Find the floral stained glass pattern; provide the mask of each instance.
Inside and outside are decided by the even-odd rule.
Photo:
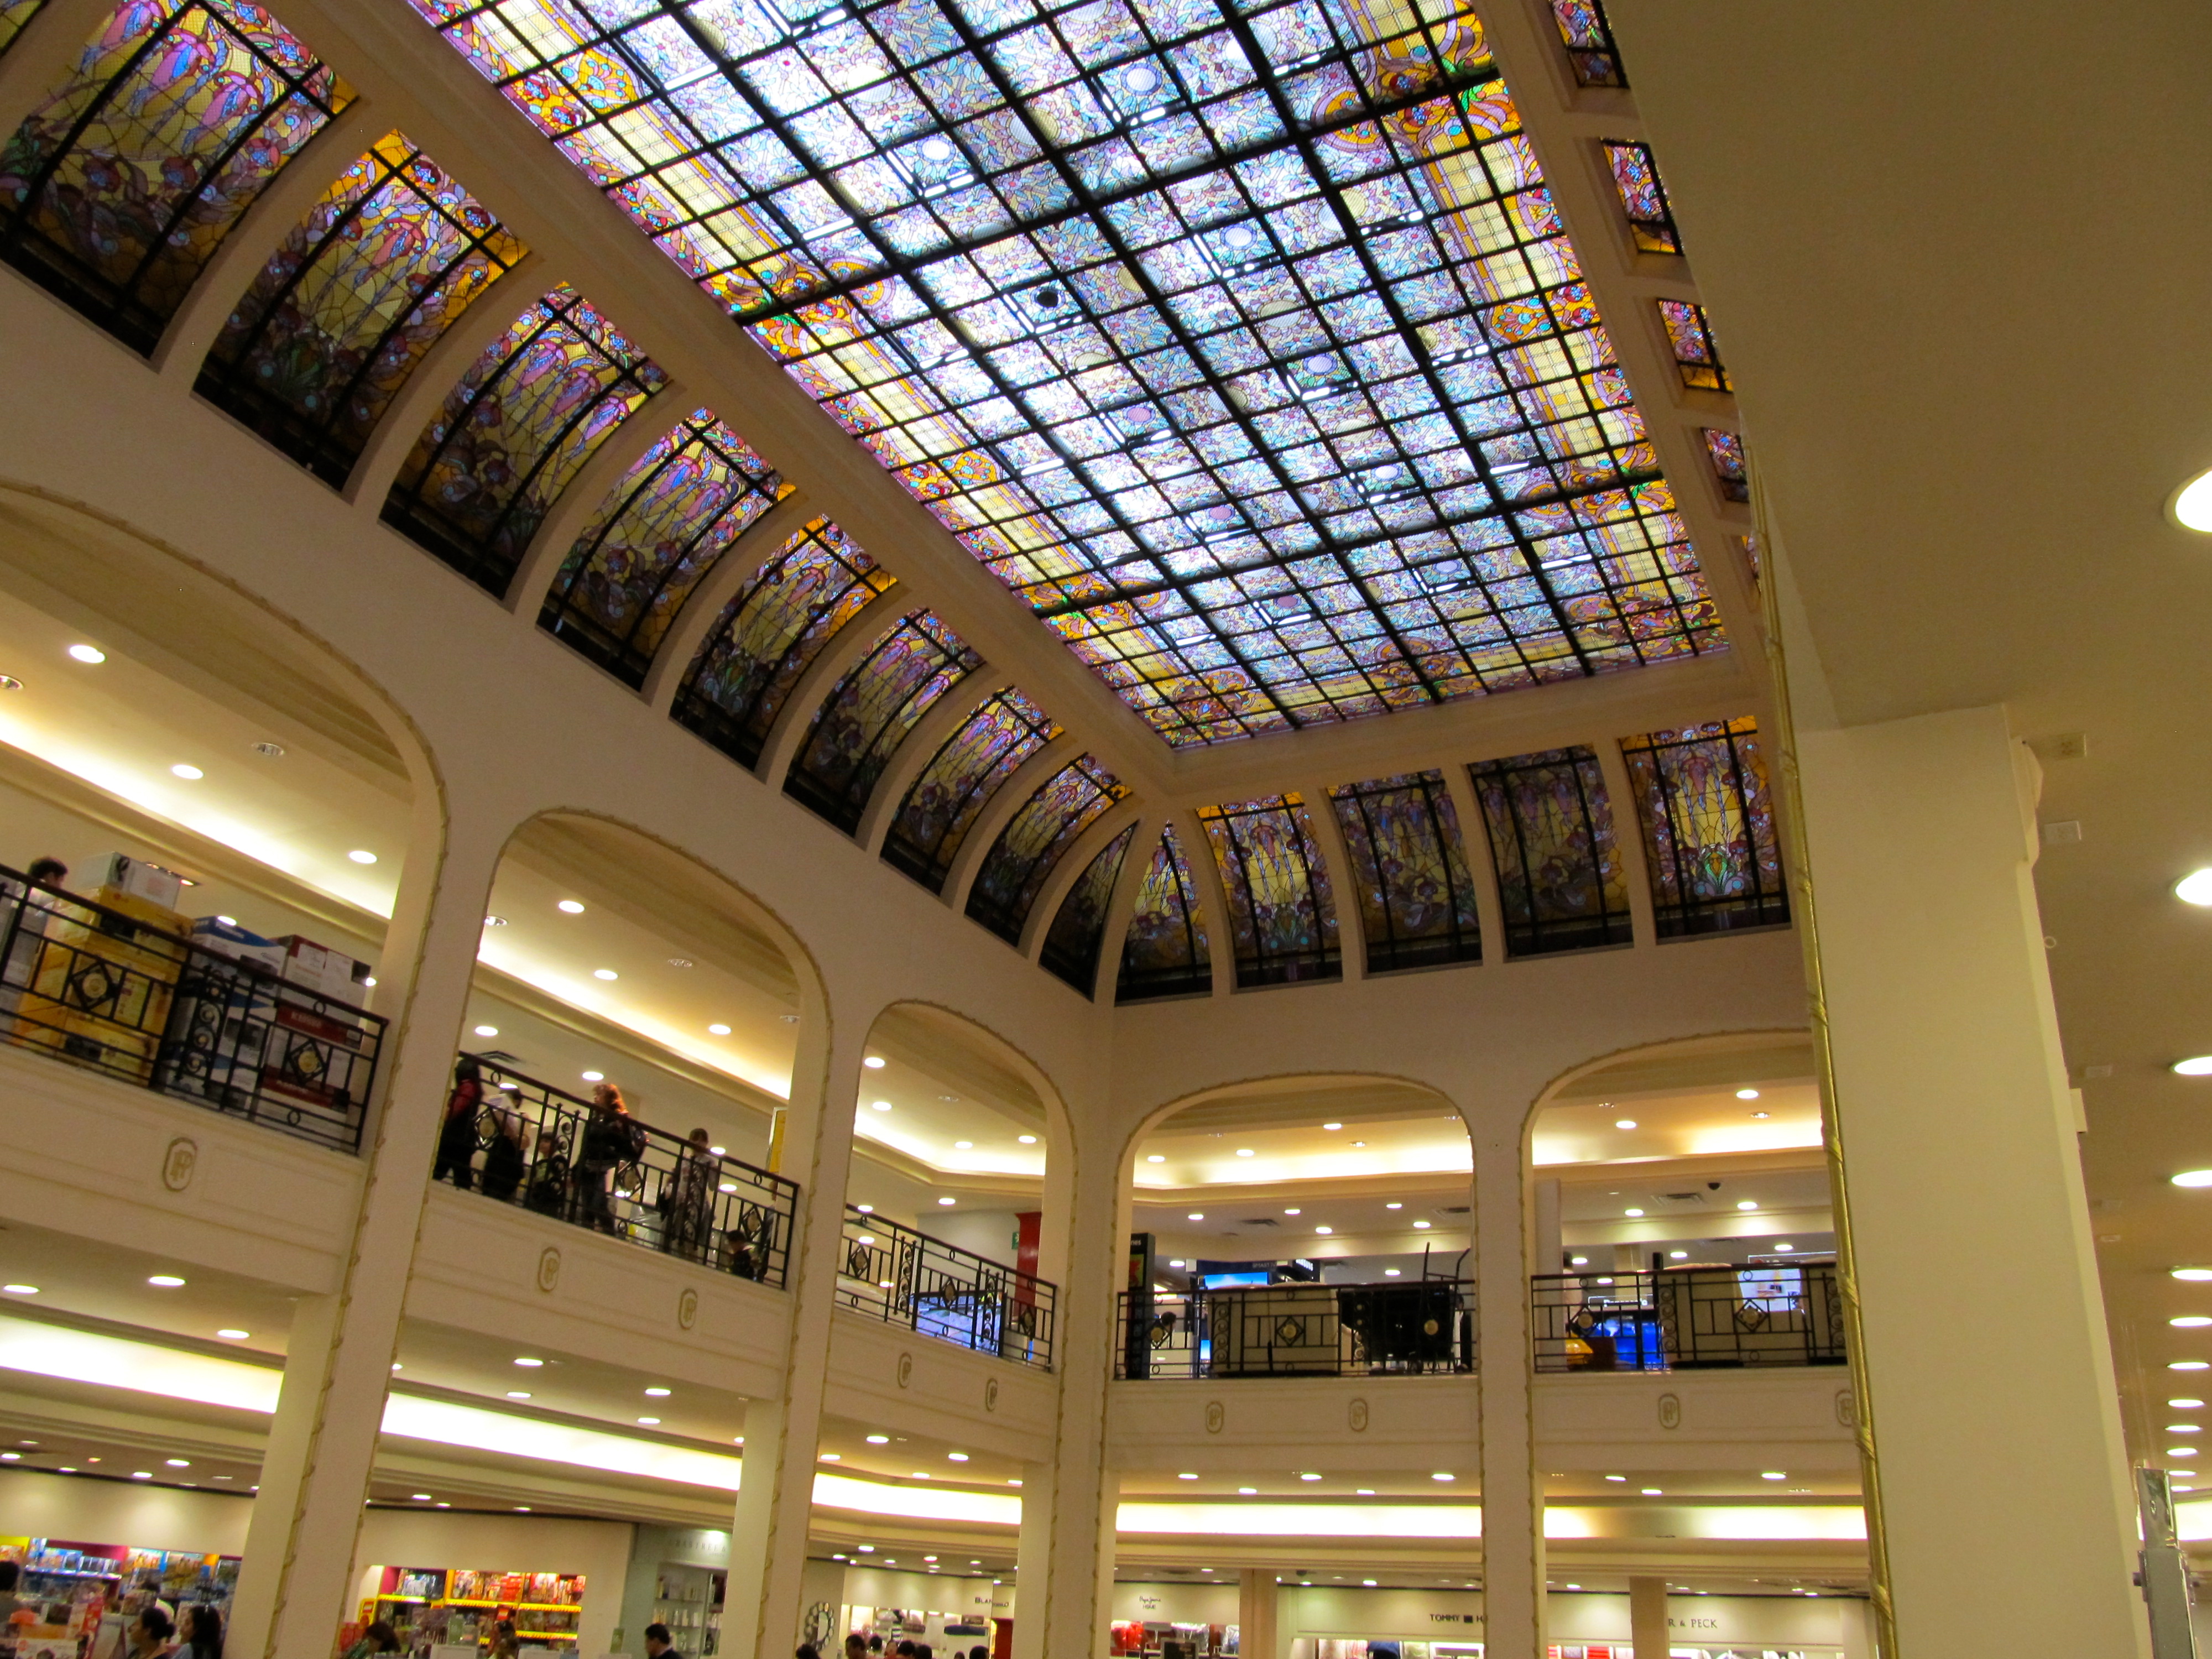
[[[1061,727],[1018,689],[1009,688],[986,702],[941,747],[911,787],[887,833],[882,857],[933,891],[939,893],[975,819],[1016,770],[1060,732]]]
[[[892,588],[896,580],[829,520],[817,518],[792,537],[726,607],[686,673],[674,702],[672,717],[747,767],[754,766],[794,686],[833,637],[878,595]],[[727,507],[710,495],[699,501],[685,532],[695,539],[708,533]],[[633,476],[633,499],[653,479],[649,458]]]
[[[141,352],[151,352],[194,281],[241,215],[296,153],[354,94],[268,13],[242,0],[132,0],[109,16],[85,48],[74,76],[27,118],[0,151],[0,257]],[[0,3],[0,52],[38,6]]]
[[[990,568],[1173,744],[1206,743],[1620,669],[1725,646],[1695,555],[1480,21],[1450,0],[1416,9],[1375,0],[1204,6],[1050,1],[1024,9],[909,0],[793,9],[750,0],[631,0],[586,12],[565,0],[416,0],[425,15]]]
[[[1370,973],[1480,959],[1480,926],[1473,879],[1467,866],[1456,815],[1442,774],[1431,771],[1331,788],[1329,796],[1345,838],[1366,946],[1366,968]]]
[[[1703,306],[1688,302],[1661,300],[1657,304],[1684,386],[1726,392],[1733,391],[1731,381],[1717,352]]]
[[[1657,930],[1663,938],[1786,924],[1789,911],[1773,811],[1756,721],[1747,718],[1625,739],[1621,746],[1634,793],[1650,874]]]
[[[1041,964],[1087,997],[1093,996],[1112,894],[1137,826],[1131,824],[1095,857],[1069,890],[1048,930],[1040,955]]]
[[[331,484],[342,486],[380,416],[416,364],[449,325],[526,252],[522,246],[448,174],[396,131],[352,164],[301,223],[290,232],[226,323],[200,372],[197,390]]]
[[[1584,87],[1626,88],[1628,84],[1601,0],[1552,0],[1553,15],[1577,82]]]
[[[1638,252],[1680,255],[1684,250],[1651,150],[1640,141],[1608,139],[1601,143]]]
[[[1134,912],[1124,942],[1115,998],[1120,1005],[1163,997],[1210,994],[1212,987],[1211,952],[1202,913],[1187,862],[1172,824],[1164,826],[1138,893]]]
[[[1338,923],[1327,867],[1315,841],[1308,809],[1298,794],[1285,795],[1199,810],[1199,817],[1208,836],[1225,890],[1239,989],[1293,981],[1341,977]]]
[[[657,442],[615,490],[569,551],[541,610],[540,625],[629,684],[641,685],[659,647],[685,600],[736,539],[789,489],[764,461],[710,410],[701,409]]]
[[[968,897],[965,914],[1010,943],[1018,943],[1037,895],[1060,860],[1091,823],[1128,793],[1127,787],[1087,754],[1072,763],[1045,782],[1011,818],[983,861]]]
[[[1725,500],[1748,503],[1750,494],[1743,446],[1741,437],[1733,432],[1705,428],[1702,434],[1720,490]]]
[[[1479,763],[1469,769],[1484,817],[1500,890],[1508,956],[1519,957],[1632,942],[1632,922],[1600,762],[1589,749],[1576,747]]]
[[[563,285],[532,305],[459,381],[403,465],[383,510],[383,518],[495,594],[503,594],[538,528],[567,485],[608,435],[665,385],[666,377],[580,295]]]
[[[981,665],[981,658],[931,612],[917,610],[894,624],[840,683],[813,716],[811,726],[786,780],[786,793],[849,833],[860,823],[878,776],[915,722],[939,698]]]

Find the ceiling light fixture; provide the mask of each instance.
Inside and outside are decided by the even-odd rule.
[[[950,1206],[954,1205],[957,1201],[953,1196],[939,1196],[936,1202],[941,1206]],[[2208,1321],[2207,1323],[2212,1323],[2212,1321]]]
[[[617,971],[605,968],[592,969],[592,977],[604,981],[614,981],[619,978]]]
[[[10,1283],[0,1286],[0,1293],[18,1296],[33,1296],[40,1293],[40,1286],[21,1283]]]
[[[586,1070],[580,1074],[584,1081],[595,1083],[604,1080],[605,1073],[595,1070]]]
[[[146,1282],[150,1285],[161,1288],[181,1288],[187,1283],[184,1278],[169,1274],[157,1274],[149,1277]]]
[[[1735,1097],[1741,1100],[1753,1100],[1760,1097],[1760,1091],[1754,1088],[1743,1088],[1735,1091]]]
[[[243,1329],[234,1328],[226,1328],[216,1330],[216,1334],[219,1339],[228,1340],[245,1340],[250,1337],[250,1333]]]
[[[1755,1211],[1759,1208],[1758,1201],[1748,1200],[1738,1201],[1735,1206],[1740,1212],[1747,1212]]]
[[[563,899],[556,902],[556,908],[568,915],[580,915],[585,912],[586,907],[581,902],[572,899]]]
[[[1325,1131],[1333,1132],[1341,1130],[1343,1127],[1342,1122],[1326,1122],[1322,1127]]]
[[[374,852],[365,849],[356,848],[349,851],[346,856],[352,861],[361,866],[370,866],[378,862],[378,856]]]
[[[2201,533],[2212,534],[2212,471],[2206,471],[2191,479],[2179,489],[2169,502],[2169,510],[2175,521],[2184,527]]]
[[[1146,1155],[1146,1161],[1149,1164],[1164,1164],[1166,1160],[1164,1155],[1154,1153]]]
[[[2180,1172],[2170,1177],[2171,1184],[2189,1188],[2212,1187],[2212,1169],[2200,1169]]]
[[[88,665],[99,665],[106,659],[106,653],[94,646],[80,643],[69,646],[67,653],[76,660]]]
[[[1436,1472],[1431,1474],[1431,1480],[1439,1482],[1450,1482],[1455,1480],[1455,1475],[1449,1472]]]
[[[2179,1360],[2168,1363],[2166,1369],[2179,1371],[2194,1371],[2212,1369],[2212,1362],[2199,1360]]]
[[[1027,1146],[1036,1145],[1038,1138],[1033,1134],[1022,1134],[1016,1137],[1018,1144]]]
[[[1284,1210],[1283,1213],[1286,1216],[1295,1217],[1302,1213],[1301,1208],[1296,1207],[1288,1207]]]
[[[2171,1068],[2176,1074],[2191,1077],[2212,1075],[2212,1055],[2200,1055],[2183,1059],[2173,1063]]]
[[[542,1367],[545,1362],[540,1358],[524,1356],[514,1358],[513,1364],[516,1366],[532,1369]]]
[[[1644,1209],[1638,1207],[1631,1207],[1624,1210],[1624,1215],[1629,1218],[1642,1218],[1645,1213]]]
[[[2199,1328],[2212,1327],[2212,1316],[2182,1316],[2171,1318],[2167,1322],[2170,1326],[2178,1328]]]
[[[185,781],[198,781],[205,776],[204,769],[187,763],[178,763],[172,766],[170,769],[174,776]]]
[[[894,1109],[891,1102],[879,1099],[870,1102],[871,1109],[881,1112],[889,1112]]]
[[[511,1400],[528,1400],[532,1397],[531,1392],[518,1390],[507,1391],[506,1397]]]
[[[1615,1121],[1614,1127],[1620,1130],[1633,1130],[1638,1127],[1637,1120],[1629,1119],[1621,1119]]]
[[[1241,1158],[1251,1158],[1256,1155],[1254,1148],[1237,1148],[1235,1152],[1235,1156]]]
[[[864,1056],[863,1066],[869,1069],[883,1069],[888,1062],[882,1057],[875,1055]]]
[[[1188,1212],[1186,1218],[1191,1221],[1201,1221],[1205,1219],[1204,1212]]]
[[[1394,1211],[1402,1209],[1403,1206],[1401,1201],[1392,1201],[1386,1203],[1385,1209]]]
[[[1413,1225],[1417,1230],[1428,1230],[1433,1225],[1430,1221],[1424,1219],[1418,1219],[1413,1222]]]
[[[1333,1234],[1333,1228],[1327,1225],[1320,1225],[1314,1230],[1318,1236],[1329,1236]]]
[[[492,1038],[499,1036],[499,1028],[488,1024],[478,1024],[473,1028],[474,1034],[479,1037]]]

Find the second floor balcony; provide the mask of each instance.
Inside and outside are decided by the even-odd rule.
[[[1056,1287],[1048,1282],[852,1206],[847,1207],[836,1296],[838,1306],[966,1348],[1049,1371],[1053,1365]]]

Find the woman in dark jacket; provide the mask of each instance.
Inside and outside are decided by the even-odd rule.
[[[459,1190],[470,1190],[472,1182],[472,1161],[477,1147],[477,1119],[485,1093],[477,1060],[465,1055],[456,1061],[453,1088],[448,1098],[438,1146],[433,1180],[450,1177]]]

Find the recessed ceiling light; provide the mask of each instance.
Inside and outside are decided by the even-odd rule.
[[[659,1426],[663,1419],[656,1416],[640,1416],[635,1420],[640,1425],[651,1426]]]
[[[526,1368],[540,1368],[546,1363],[540,1358],[523,1356],[515,1358],[512,1363],[517,1366]]]
[[[1403,1206],[1401,1201],[1392,1201],[1386,1203],[1385,1209],[1394,1211],[1401,1209]]]
[[[1774,1249],[1778,1252],[1794,1252],[1794,1243],[1785,1241],[1776,1243]]]
[[[870,1214],[874,1212],[874,1206],[868,1204],[861,1204],[854,1206],[860,1213]]]
[[[883,1069],[888,1062],[882,1057],[875,1055],[864,1056],[864,1066],[869,1069]]]
[[[1760,1097],[1760,1091],[1754,1088],[1744,1088],[1735,1091],[1735,1097],[1741,1100],[1753,1100]]]
[[[604,981],[613,981],[618,979],[619,975],[617,970],[605,968],[592,969],[592,977]]]
[[[1255,1149],[1247,1148],[1237,1148],[1235,1152],[1236,1156],[1241,1158],[1250,1158],[1255,1156]]]
[[[229,1340],[244,1340],[249,1338],[250,1333],[243,1329],[233,1328],[226,1328],[217,1330],[216,1334],[218,1338]]]
[[[2202,1431],[2202,1425],[2191,1424],[2170,1424],[2166,1425],[2163,1431],[2169,1435],[2195,1434]]]
[[[1625,1482],[1626,1478],[1624,1474],[1608,1474],[1602,1477],[1607,1480],[1612,1482]]]
[[[947,1452],[947,1460],[963,1463],[971,1460],[969,1455],[963,1452]]]
[[[1570,1265],[1578,1267],[1589,1265],[1589,1257],[1577,1255],[1570,1258]]]
[[[190,1467],[190,1461],[183,1458],[172,1457],[165,1460],[166,1466],[172,1468],[182,1468]]]
[[[1616,1120],[1614,1127],[1620,1130],[1632,1130],[1638,1127],[1637,1120],[1630,1119]]]
[[[1203,1212],[1189,1212],[1187,1216],[1187,1219],[1193,1221],[1201,1221],[1206,1218]]]
[[[1434,1472],[1431,1476],[1432,1480],[1442,1482],[1449,1482],[1455,1480],[1455,1475],[1448,1472]]]
[[[872,1109],[880,1112],[888,1112],[893,1109],[892,1103],[881,1099],[870,1102]]]
[[[186,1283],[185,1279],[178,1276],[167,1274],[159,1274],[149,1277],[148,1285],[162,1288],[173,1288],[183,1287]]]
[[[2168,1363],[2166,1369],[2180,1371],[2193,1371],[2212,1369],[2212,1362],[2199,1360],[2180,1360]]]
[[[1749,1115],[1753,1120],[1762,1120],[1769,1118],[1771,1115],[1764,1109]]]
[[[479,1024],[472,1028],[476,1036],[487,1038],[496,1037],[499,1034],[499,1028],[488,1024]]]
[[[1631,1207],[1624,1211],[1625,1216],[1631,1218],[1642,1218],[1645,1213],[1644,1210],[1639,1207]]]
[[[1323,1478],[1321,1474],[1313,1472],[1300,1473],[1299,1478],[1302,1481],[1310,1482],[1317,1482]]]
[[[2196,477],[2182,486],[2172,500],[2170,507],[2174,519],[2184,527],[2203,533],[2212,534],[2212,471]]]
[[[488,927],[502,927],[509,925],[507,918],[495,915],[488,914],[484,918],[484,926]]]
[[[1762,1472],[1760,1478],[1766,1480],[1776,1481],[1785,1480],[1787,1476],[1786,1472]]]
[[[580,1073],[583,1080],[595,1083],[604,1080],[605,1073],[595,1070],[588,1070]]]
[[[1146,1161],[1150,1164],[1161,1164],[1166,1161],[1164,1155],[1156,1153],[1146,1155]]]
[[[957,1201],[953,1196],[939,1196],[936,1202],[941,1206],[949,1206],[954,1205]]]
[[[1323,1236],[1328,1236],[1333,1234],[1333,1228],[1327,1225],[1321,1225],[1316,1227],[1315,1231],[1317,1235]]]
[[[151,1471],[135,1471],[131,1474],[130,1478],[136,1480],[147,1480],[154,1478]]]
[[[1030,1146],[1037,1143],[1037,1137],[1033,1134],[1021,1134],[1017,1137],[1018,1145]]]
[[[1197,1480],[1200,1477],[1196,1472],[1184,1472],[1178,1474],[1176,1478],[1182,1480]]]
[[[1412,1225],[1417,1230],[1429,1230],[1433,1224],[1426,1219],[1416,1219]]]
[[[2171,1183],[2182,1188],[2196,1188],[2212,1187],[2212,1168],[2182,1171],[2170,1177]]]
[[[1746,1200],[1738,1201],[1735,1207],[1740,1211],[1745,1212],[1756,1211],[1759,1206],[1757,1200]]]
[[[532,1396],[529,1391],[512,1390],[507,1392],[506,1397],[514,1400],[530,1400]]]
[[[1389,1267],[1383,1270],[1384,1277],[1395,1277],[1401,1276],[1401,1270],[1395,1267]]]
[[[1686,1260],[1689,1253],[1686,1250],[1674,1250],[1669,1252],[1669,1259],[1675,1260]]]
[[[1250,1486],[1241,1486],[1237,1489],[1239,1495],[1256,1495],[1257,1489]]]
[[[1170,1259],[1167,1265],[1171,1268],[1182,1268],[1186,1264],[1185,1260],[1181,1258]]]
[[[570,915],[579,915],[583,913],[586,908],[581,902],[572,899],[564,899],[557,902],[556,908],[562,912]]]
[[[667,1387],[654,1386],[647,1388],[644,1392],[647,1397],[662,1398],[669,1397],[672,1391]]]
[[[359,865],[367,866],[373,865],[378,862],[378,856],[374,852],[365,849],[357,848],[348,851],[347,857],[352,861]]]
[[[410,1501],[432,1501],[434,1495],[427,1493],[415,1493],[410,1495]]]
[[[1641,1494],[1652,1496],[1663,1495],[1662,1489],[1652,1488],[1640,1488]]]
[[[19,1283],[12,1283],[0,1285],[0,1293],[19,1296],[28,1296],[40,1294],[40,1287],[32,1285]]]
[[[720,1036],[726,1036],[732,1034],[732,1027],[726,1024],[717,1023],[711,1024],[707,1028],[711,1035]]]
[[[1364,1140],[1356,1140],[1349,1144],[1355,1148],[1364,1148],[1368,1144]]]
[[[969,1140],[962,1139],[952,1143],[955,1150],[972,1150],[974,1143]]]
[[[170,768],[173,775],[185,781],[198,781],[205,776],[204,769],[187,763],[176,763]]]
[[[2212,1316],[2183,1316],[2169,1319],[2168,1325],[2179,1328],[2200,1328],[2212,1326]]]
[[[1324,1130],[1332,1132],[1340,1130],[1343,1127],[1342,1122],[1327,1122],[1322,1126]]]
[[[68,654],[79,662],[89,665],[99,665],[106,659],[105,652],[92,645],[79,643],[68,647]]]
[[[0,691],[17,691],[23,689],[24,682],[11,675],[0,674]]]
[[[2184,1059],[2174,1063],[2171,1069],[2177,1074],[2193,1077],[2212,1075],[2212,1055],[2201,1055]]]
[[[1296,1207],[1288,1207],[1284,1210],[1283,1213],[1286,1216],[1295,1217],[1302,1213],[1301,1208]]]

